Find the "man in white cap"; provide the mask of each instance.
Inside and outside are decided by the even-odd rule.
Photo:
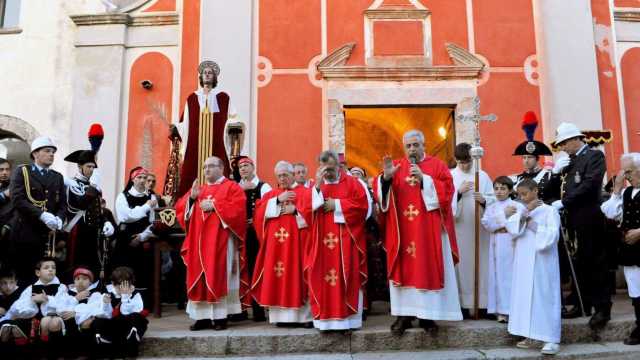
[[[600,151],[592,149],[584,142],[584,134],[572,123],[561,123],[557,129],[555,142],[559,149],[570,156],[558,159],[552,171],[552,176],[547,187],[553,191],[560,191],[560,199],[551,204],[558,210],[563,210],[568,237],[565,241],[574,241],[578,244],[575,256],[576,281],[579,288],[585,315],[590,315],[592,307],[596,310],[588,325],[595,330],[602,329],[610,319],[611,300],[607,277],[607,258],[605,242],[609,240],[604,236],[605,220],[600,208],[603,178],[606,171],[605,155]],[[582,313],[579,301],[574,301],[576,306],[562,316],[565,318],[579,317]]]
[[[31,156],[33,163],[17,167],[12,176],[10,190],[14,213],[11,223],[11,239],[9,243],[10,262],[17,274],[19,280],[25,282],[33,280],[33,267],[44,256],[52,256],[52,252],[55,247],[55,232],[62,229],[66,211],[66,198],[63,175],[49,168],[53,163],[57,148],[50,137],[37,137],[31,145]]]

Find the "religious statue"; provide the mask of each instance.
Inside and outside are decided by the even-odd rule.
[[[202,184],[204,180],[203,165],[205,160],[211,156],[215,156],[221,159],[224,165],[224,175],[228,177],[230,173],[230,161],[243,153],[244,147],[244,137],[246,126],[237,116],[235,109],[231,106],[230,97],[227,93],[215,90],[218,84],[218,78],[220,74],[220,68],[217,63],[208,60],[201,62],[198,68],[200,87],[187,98],[183,113],[178,122],[171,125],[171,140],[175,143],[177,138],[183,145],[180,152],[183,161],[178,176],[179,182],[176,196],[181,196],[189,190],[196,179]]]

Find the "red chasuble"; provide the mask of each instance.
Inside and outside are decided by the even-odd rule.
[[[181,250],[181,254],[187,269],[187,296],[190,301],[215,303],[228,294],[227,275],[227,256],[229,236],[233,234],[239,250],[240,282],[240,298],[243,305],[249,304],[248,292],[249,288],[245,252],[246,218],[245,194],[241,187],[236,183],[225,178],[221,183],[212,185],[202,185],[200,194],[196,200],[189,220],[185,221],[185,213],[189,207],[190,192],[184,195],[176,204],[177,218],[181,225],[186,231],[186,236]],[[210,198],[214,200],[214,212],[205,213],[200,208],[200,201]],[[229,227],[224,228],[223,223]]]
[[[368,208],[368,202],[364,187],[359,182],[356,178],[341,172],[339,183],[335,184],[322,184],[320,188],[325,200],[331,198],[339,200],[347,224],[335,224],[334,219],[334,212],[325,213],[322,207],[313,212],[310,242],[308,256],[305,262],[305,269],[308,275],[310,303],[313,317],[317,320],[344,319],[358,312],[359,292],[367,281],[365,220]]]
[[[389,191],[389,207],[387,212],[380,215],[384,224],[385,247],[387,251],[387,266],[389,278],[396,286],[411,287],[422,290],[438,290],[444,288],[444,271],[441,232],[446,231],[449,238],[454,264],[459,260],[451,202],[455,191],[450,171],[442,160],[426,155],[425,159],[418,164],[424,174],[432,178],[438,196],[439,208],[428,212],[422,197],[420,182],[410,176],[410,162],[406,159],[394,161],[394,165],[401,164],[392,181],[392,185]],[[378,181],[376,181],[374,194],[378,196]],[[425,271],[415,271],[422,268]]]
[[[188,108],[189,119],[185,119],[183,113],[179,122],[188,121],[189,125],[188,143],[184,145],[186,149],[180,175],[180,181],[178,193],[180,195],[190,192],[193,181],[197,178],[198,170],[202,164],[198,164],[199,138],[200,136],[199,131],[200,107],[197,93],[192,93],[187,99],[186,105]],[[221,92],[216,95],[216,98],[220,111],[213,114],[214,118],[213,125],[212,134],[215,140],[213,143],[212,155],[222,159],[225,167],[224,172],[225,177],[230,175],[230,166],[224,142],[224,130],[228,118],[229,102],[230,98],[226,93]]]
[[[265,216],[268,202],[285,191],[281,189],[275,189],[266,194],[257,202],[254,217],[254,223],[260,244],[260,250],[257,256],[252,284],[252,293],[259,305],[286,308],[299,308],[303,306],[308,296],[306,281],[303,272],[303,263],[305,251],[308,244],[309,226],[311,222],[311,191],[303,186],[297,186],[291,190],[296,194],[295,206],[297,211],[305,220],[307,227],[299,230],[295,214],[290,214],[268,219]]]

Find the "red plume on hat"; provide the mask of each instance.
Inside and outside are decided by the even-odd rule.
[[[529,111],[525,113],[523,118],[522,127],[527,137],[528,141],[533,141],[534,137],[535,131],[538,125],[538,120],[536,115],[533,111]]]
[[[102,127],[100,123],[95,123],[91,125],[88,134],[88,138],[91,145],[92,150],[97,153],[101,147],[104,136],[104,132]]]

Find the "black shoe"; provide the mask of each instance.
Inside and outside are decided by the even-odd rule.
[[[608,312],[602,311],[598,311],[593,315],[589,321],[589,325],[592,330],[600,330],[604,328],[610,319],[610,315]]]
[[[227,319],[223,319],[221,320],[214,320],[213,325],[213,330],[217,331],[226,330],[228,326],[227,325]]]
[[[306,322],[301,324],[301,327],[306,329],[310,329],[314,327],[313,322],[309,321],[311,322]]]
[[[190,326],[190,330],[193,331],[197,331],[214,328],[211,320],[209,319],[201,319],[203,320],[198,320],[193,324]]]
[[[625,345],[639,345],[640,343],[640,326],[636,326],[636,327],[631,333],[628,338],[625,339],[624,342]]]
[[[470,313],[469,309],[465,308],[462,308],[461,311],[463,316],[463,320],[467,320],[472,318]]]
[[[243,311],[242,313],[229,315],[228,318],[229,321],[234,322],[239,322],[241,321],[248,320],[248,316],[247,311]]]
[[[419,319],[419,326],[426,332],[438,331],[438,327],[435,321],[426,319]]]
[[[580,306],[575,306],[570,310],[568,310],[562,311],[561,315],[562,319],[570,319],[579,318],[583,316]],[[587,309],[584,316],[589,316],[591,315],[591,311]]]
[[[398,316],[395,321],[391,326],[391,330],[392,334],[396,336],[400,336],[404,334],[405,330],[411,328],[412,326],[412,319],[411,317],[403,316]]]

